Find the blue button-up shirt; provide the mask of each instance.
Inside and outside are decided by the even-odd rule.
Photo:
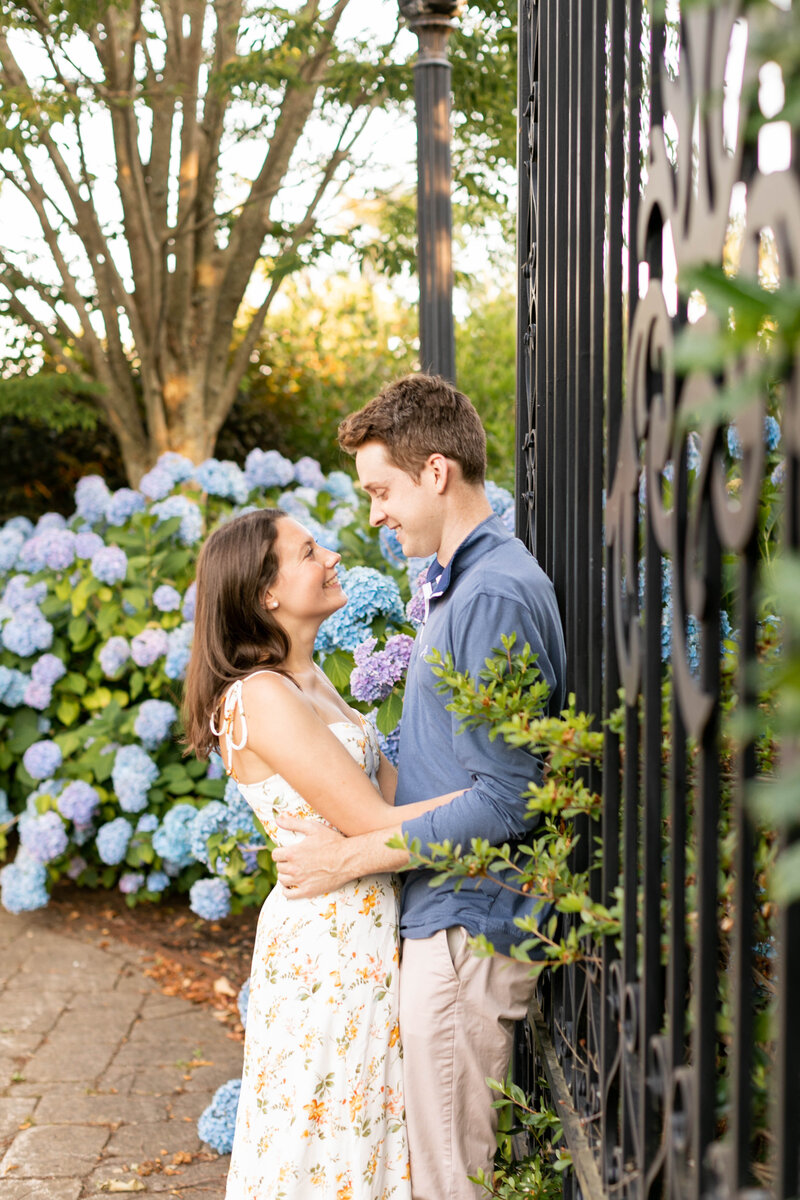
[[[426,620],[418,632],[407,677],[400,741],[397,805],[464,788],[464,792],[448,804],[403,824],[403,832],[426,846],[448,840],[466,849],[477,836],[497,845],[522,837],[531,827],[522,795],[537,772],[536,760],[525,750],[507,745],[501,738],[490,741],[486,727],[462,730],[460,719],[446,709],[451,697],[436,692],[437,679],[425,659],[433,648],[452,655],[456,669],[476,678],[501,642],[501,635],[516,633],[516,647],[529,643],[550,689],[550,712],[560,712],[564,703],[565,653],[560,619],[552,584],[522,543],[508,532],[498,516],[490,516],[468,535],[444,570],[434,559],[426,582]],[[400,931],[406,937],[423,938],[452,925],[462,925],[472,934],[484,933],[503,954],[526,936],[513,922],[531,907],[529,898],[513,894],[493,880],[462,879],[457,892],[454,880],[430,887],[430,871],[418,870],[405,876]]]

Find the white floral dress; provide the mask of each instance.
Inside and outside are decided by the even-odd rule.
[[[397,883],[389,874],[364,877],[319,898],[290,900],[279,883],[268,896],[261,911],[252,962],[242,1085],[225,1200],[410,1200],[397,999],[399,952]],[[278,828],[274,818],[280,814],[323,820],[281,776],[274,775],[261,783],[238,785],[273,841],[285,843],[298,836]],[[374,782],[380,755],[373,726],[341,720],[329,727]],[[241,700],[241,688],[235,684],[225,702],[227,719]]]

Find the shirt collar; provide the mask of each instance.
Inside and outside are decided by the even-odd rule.
[[[423,594],[425,602],[425,611],[424,622],[428,619],[430,601],[444,595],[450,586],[454,571],[458,572],[465,558],[471,561],[475,554],[470,554],[470,549],[488,535],[491,540],[495,540],[499,532],[509,537],[499,517],[493,513],[475,527],[459,545],[447,565],[443,568],[437,557],[431,562],[423,586]],[[483,552],[478,548],[477,553]]]

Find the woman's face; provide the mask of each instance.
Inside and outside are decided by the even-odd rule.
[[[266,594],[266,605],[283,625],[288,620],[323,619],[343,606],[347,601],[338,580],[335,568],[342,558],[339,554],[320,546],[303,526],[290,517],[283,517],[278,520],[276,544],[279,566],[278,575]]]

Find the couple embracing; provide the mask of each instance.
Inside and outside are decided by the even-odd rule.
[[[533,987],[526,966],[510,956],[523,900],[490,879],[431,887],[426,870],[406,872],[401,892],[394,873],[408,864],[408,852],[386,846],[393,836],[468,846],[474,836],[499,844],[521,838],[529,827],[522,795],[536,768],[528,753],[489,739],[484,729],[462,731],[425,658],[432,649],[452,654],[456,668],[476,677],[504,633],[530,644],[550,691],[551,712],[563,704],[564,646],[553,588],[530,554],[493,513],[484,492],[485,434],[475,409],[465,396],[441,378],[415,374],[390,385],[339,427],[340,445],[353,455],[361,485],[371,499],[370,523],[393,528],[407,557],[435,555],[425,585],[426,615],[415,642],[407,676],[397,773],[380,752],[374,728],[347,706],[312,658],[319,624],[347,602],[335,574],[339,558],[279,509],[251,512],[214,531],[198,561],[195,643],[186,686],[187,739],[198,754],[218,751],[273,841],[279,881],[262,908],[253,957],[243,1078],[226,1200],[466,1200],[486,1194],[467,1177],[492,1168],[497,1120],[487,1079],[505,1077],[514,1022],[526,1013]],[[499,952],[489,959],[472,956],[467,939],[483,932]]]

